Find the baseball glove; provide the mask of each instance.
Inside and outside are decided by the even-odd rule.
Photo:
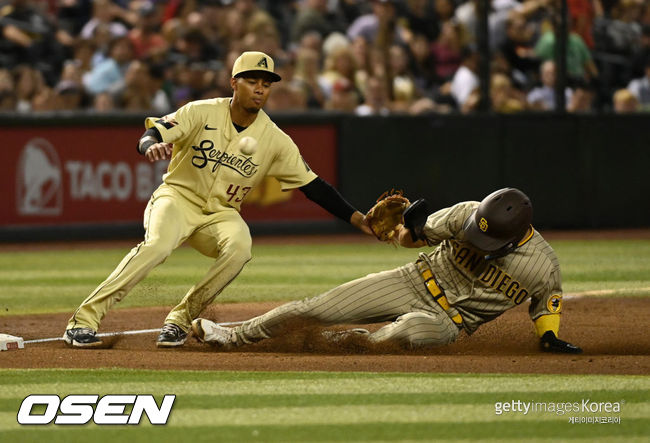
[[[410,205],[410,201],[403,195],[402,191],[391,190],[384,193],[378,198],[376,204],[365,214],[365,220],[375,236],[381,241],[393,243],[397,241],[396,235],[404,222],[403,217],[404,210]]]

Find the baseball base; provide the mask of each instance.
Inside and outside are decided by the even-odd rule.
[[[6,334],[0,334],[0,351],[12,350],[17,349],[24,349],[24,342],[23,338]]]

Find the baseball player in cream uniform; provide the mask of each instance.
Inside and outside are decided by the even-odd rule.
[[[183,345],[191,328],[191,323],[238,274],[251,258],[251,238],[248,227],[238,212],[248,193],[267,176],[276,177],[284,190],[299,189],[308,197],[330,212],[369,234],[362,214],[356,210],[330,185],[315,174],[302,158],[297,147],[290,137],[277,127],[262,109],[268,97],[273,82],[280,81],[280,76],[274,72],[274,61],[262,52],[245,52],[234,63],[231,81],[233,96],[191,102],[163,118],[146,118],[146,130],[138,145],[138,151],[151,161],[171,159],[161,185],[153,194],[144,213],[145,239],[126,256],[109,277],[88,296],[70,318],[63,339],[74,347],[95,347],[103,344],[96,333],[104,316],[114,303],[119,301],[156,266],[164,261],[172,251],[186,241],[203,254],[216,259],[203,278],[190,289],[180,303],[168,314],[157,341],[158,347],[173,347]]]
[[[562,289],[559,263],[552,248],[532,226],[532,206],[527,196],[517,189],[507,188],[492,193],[481,202],[473,201],[463,202],[425,216],[418,239],[408,228],[402,227],[399,234],[400,245],[407,247],[435,246],[431,253],[420,253],[417,261],[392,270],[376,273],[344,284],[318,296],[288,303],[233,328],[226,328],[206,319],[196,319],[193,323],[194,332],[199,339],[209,343],[230,347],[254,342],[280,334],[288,325],[309,323],[325,325],[391,322],[371,334],[361,329],[352,329],[349,333],[364,333],[371,342],[393,341],[408,347],[444,345],[455,341],[462,330],[471,335],[482,324],[496,318],[504,312],[529,300],[529,312],[544,351],[575,353],[582,352],[579,348],[557,338],[562,306]]]

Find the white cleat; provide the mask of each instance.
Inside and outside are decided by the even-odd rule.
[[[229,347],[235,344],[234,334],[232,329],[221,326],[209,320],[201,318],[197,318],[192,323],[192,329],[195,336],[201,342],[222,347]]]

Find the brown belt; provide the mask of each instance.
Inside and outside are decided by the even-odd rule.
[[[428,267],[424,267],[421,273],[426,289],[433,298],[442,308],[459,328],[462,328],[463,320],[461,315],[454,310],[457,313],[450,312],[450,306],[447,298],[443,291],[438,284],[435,279],[432,272]]]

